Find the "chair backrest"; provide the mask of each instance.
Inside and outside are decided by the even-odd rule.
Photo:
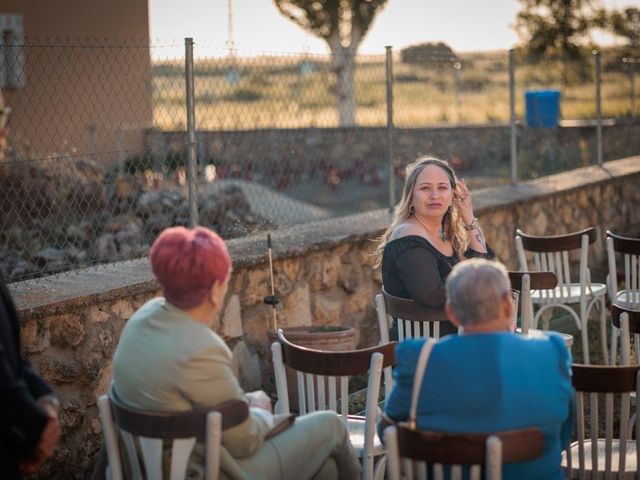
[[[285,370],[286,366],[296,371],[300,414],[329,409],[338,413],[346,425],[349,417],[349,379],[355,375],[368,374],[364,421],[363,478],[372,478],[374,461],[374,442],[378,411],[378,402],[382,369],[395,364],[395,342],[360,350],[344,351],[324,351],[311,349],[293,344],[286,339],[284,332],[280,329],[278,333],[278,341],[272,344],[272,353],[279,409],[279,413],[289,413],[289,407],[287,378]]]
[[[118,480],[123,477],[121,460],[118,445],[118,436],[122,439],[127,455],[131,472],[134,478],[142,478],[142,468],[136,445],[136,440],[140,447],[140,451],[147,478],[162,478],[163,458],[163,447],[166,440],[171,440],[170,480],[176,480],[185,478],[188,461],[197,439],[205,444],[205,476],[206,480],[218,478],[221,438],[222,430],[238,425],[247,419],[249,412],[247,404],[240,400],[230,400],[214,407],[178,412],[149,412],[128,407],[119,400],[112,385],[108,395],[101,396],[98,402],[104,433],[112,480]]]
[[[609,291],[609,297],[612,303],[617,303],[629,308],[640,309],[640,238],[632,238],[616,235],[610,231],[606,231],[609,272],[608,283]],[[622,292],[618,293],[618,283],[616,253],[622,257],[623,263],[625,288]]]
[[[620,330],[621,344],[621,365],[626,366],[631,366],[631,339],[633,336],[635,351],[635,364],[640,364],[640,311],[632,310],[612,303],[611,308],[611,318],[612,324]],[[612,358],[612,364],[615,364],[615,358]]]
[[[630,435],[628,421],[630,417],[630,393],[635,392],[640,399],[640,366],[590,366],[574,364],[572,368],[573,373],[572,382],[577,394],[575,404],[578,450],[578,467],[580,478],[585,478],[585,470],[602,471],[604,466],[604,475],[597,478],[611,478],[613,453],[615,449],[615,443],[619,444],[619,459],[618,472],[625,472],[626,452]],[[588,466],[585,460],[585,418],[588,414],[589,420],[592,463]],[[600,420],[600,410],[598,406],[598,394],[605,394],[604,422]],[[635,443],[632,447],[635,454],[635,465],[640,476],[640,464]],[[576,467],[571,464],[571,455],[567,455],[567,467],[570,472]],[[619,422],[619,437],[614,439],[614,424]],[[604,423],[604,448],[600,433],[599,426]],[[640,427],[640,416],[636,416],[636,432]],[[614,419],[617,411],[620,415],[619,419]],[[615,397],[619,397],[619,407],[616,403]]]
[[[413,430],[399,424],[398,426],[387,427],[384,433],[389,465],[390,480],[400,480],[402,470],[411,479],[416,472],[416,478],[426,478],[427,465],[433,465],[433,479],[443,479],[443,466],[451,466],[451,478],[462,479],[462,467],[469,467],[469,479],[500,480],[503,464],[529,461],[541,456],[544,449],[544,439],[540,429],[532,428],[491,433],[458,434]],[[486,470],[483,478],[482,469]]]
[[[556,275],[559,288],[542,290],[542,298],[551,303],[562,302],[570,296],[570,286],[572,282],[571,267],[569,259],[569,251],[579,250],[579,271],[578,282],[581,287],[581,292],[585,292],[587,285],[590,281],[588,267],[588,247],[596,241],[597,235],[594,226],[583,230],[565,235],[549,236],[535,236],[526,234],[518,229],[516,235],[516,245],[521,271],[549,271]],[[525,252],[533,252],[533,268],[529,268]]]
[[[401,341],[407,338],[429,337],[437,339],[440,337],[440,321],[449,321],[444,310],[444,309],[426,307],[417,305],[413,300],[396,297],[386,292],[383,287],[382,294],[377,294],[375,299],[381,339],[381,343],[388,343],[389,339],[388,332],[393,319],[396,319],[398,330],[398,340]]]
[[[521,314],[521,330],[523,334],[527,333],[533,322],[533,305],[531,297],[531,290],[554,289],[557,285],[557,276],[552,272],[538,272],[516,271],[509,271],[508,274],[512,290],[517,294],[513,296],[514,300],[514,321],[517,320],[518,306],[520,306]]]

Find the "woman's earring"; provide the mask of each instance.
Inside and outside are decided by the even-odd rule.
[[[415,208],[412,204],[409,209],[409,214],[412,215],[415,213]]]

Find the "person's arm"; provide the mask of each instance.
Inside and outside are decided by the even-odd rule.
[[[0,397],[2,401],[2,407],[0,411],[0,424],[2,429],[8,436],[6,440],[16,447],[22,460],[31,457],[34,453],[48,419],[44,411],[40,408],[30,392],[25,382],[16,378],[12,372],[6,357],[4,346],[0,343]]]
[[[384,413],[390,420],[397,422],[406,421],[409,416],[416,364],[425,339],[410,339],[402,342],[396,347],[396,365],[393,371],[393,388],[385,403]],[[379,437],[382,439],[384,430],[388,425],[384,421],[380,421],[377,428]]]
[[[472,197],[469,189],[464,180],[459,180],[456,189],[454,196],[455,206],[458,210],[459,214],[462,219],[469,243],[469,248],[479,254],[487,254],[488,250],[484,236],[478,220],[474,215],[473,210]]]
[[[183,369],[184,377],[180,383],[183,395],[197,407],[214,406],[228,400],[237,399],[245,401],[249,403],[246,396],[233,372],[230,353],[224,347],[214,345],[203,349],[190,359]],[[222,438],[222,443],[233,457],[242,458],[252,455],[260,448],[264,440],[265,435],[271,427],[266,414],[271,415],[267,410],[259,411],[255,407],[250,409],[249,418],[239,425],[223,431]]]
[[[418,305],[436,308],[442,308],[446,300],[445,282],[439,272],[437,260],[435,254],[426,247],[414,247],[402,253],[396,260],[396,268],[399,276],[402,282],[410,296]]]
[[[575,391],[572,385],[572,373],[571,368],[572,362],[572,358],[571,354],[564,344],[564,339],[558,335],[550,334],[551,341],[554,345],[559,357],[558,367],[565,395],[567,399],[568,407],[567,415],[561,426],[560,439],[562,449],[566,448],[571,443],[573,420],[574,405],[575,399]]]

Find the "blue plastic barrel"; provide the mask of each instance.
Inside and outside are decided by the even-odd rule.
[[[529,90],[525,92],[525,112],[526,122],[529,127],[557,127],[559,123],[560,113],[560,90]]]

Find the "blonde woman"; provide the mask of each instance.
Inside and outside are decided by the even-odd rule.
[[[476,257],[493,258],[494,254],[487,245],[478,221],[473,212],[472,197],[464,180],[457,181],[455,173],[448,163],[433,157],[420,158],[411,166],[406,179],[401,199],[397,207],[394,220],[382,237],[375,254],[377,262],[382,268],[383,287],[389,294],[402,298],[414,299],[419,305],[439,308],[444,308],[446,298],[445,279],[453,267],[463,259]],[[454,333],[456,329],[448,323],[440,326],[440,334]]]

